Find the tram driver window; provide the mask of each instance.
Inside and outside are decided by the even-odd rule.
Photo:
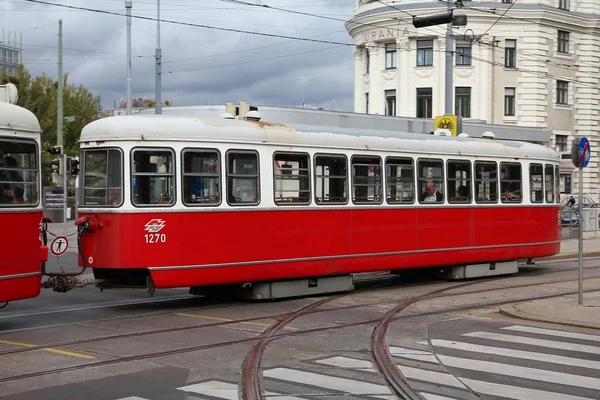
[[[381,159],[378,157],[364,156],[353,156],[351,160],[352,162],[352,196],[353,202],[357,204],[372,203],[378,204],[382,203],[382,190]]]
[[[183,201],[186,206],[194,206],[210,205],[214,206],[220,204],[220,174],[221,170],[220,165],[220,157],[218,151],[204,150],[183,150]]]
[[[348,177],[347,172],[347,158],[343,155],[317,155],[315,158],[315,192],[317,204],[334,204],[347,203],[348,199],[347,190]]]
[[[161,205],[172,205],[175,203],[174,168],[174,154],[172,150],[168,149],[134,149],[133,154],[132,177],[132,188],[133,204],[137,206]]]
[[[498,203],[498,173],[497,164],[494,162],[480,162],[478,161],[474,163],[475,175],[475,199],[477,203]]]
[[[549,203],[554,203],[554,166],[547,164],[545,167],[545,182],[546,202]]]
[[[517,163],[502,162],[500,165],[501,171],[501,201],[504,203],[521,202],[522,198],[522,178],[521,165]]]
[[[414,175],[414,161],[410,158],[393,158],[391,157],[386,159],[386,194],[388,203],[413,203],[415,194]]]
[[[227,153],[227,200],[229,204],[238,205],[256,205],[260,202],[259,193],[259,178],[258,155],[256,152],[244,151],[232,151]]]
[[[82,204],[86,206],[106,206],[117,207],[121,206],[123,202],[122,159],[122,154],[120,150],[114,149],[96,149],[94,150],[85,150],[82,154],[83,160],[82,176],[83,174],[83,199]]]
[[[543,181],[543,166],[540,164],[530,164],[530,179],[531,201],[533,203],[542,203],[544,194]]]
[[[35,142],[31,141],[20,141],[12,140],[8,141],[0,140],[0,207],[13,206],[30,206],[37,205],[39,200],[38,178],[37,147]]]
[[[308,154],[286,153],[278,152],[274,154],[274,200],[276,205],[302,204],[306,204],[310,203],[310,182],[309,167],[310,159]]]
[[[420,192],[419,199],[420,203],[431,204],[440,203],[444,203],[444,196],[442,192],[444,185],[443,160],[439,159],[420,159],[418,162],[418,181]]]
[[[449,203],[471,203],[472,199],[471,186],[471,163],[468,161],[449,160],[447,166],[447,190]]]
[[[555,166],[554,181],[555,195],[555,199],[556,203],[560,203],[560,173],[559,166]]]

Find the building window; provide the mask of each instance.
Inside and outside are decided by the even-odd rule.
[[[385,115],[391,116],[395,116],[396,114],[396,91],[394,90],[386,90],[385,93]]]
[[[471,65],[472,47],[471,42],[467,41],[459,40],[456,43],[456,65],[469,66]]]
[[[560,30],[558,30],[558,44],[557,51],[560,53],[569,53],[569,32]]]
[[[557,83],[557,96],[556,103],[559,104],[564,104],[564,105],[568,104],[568,82],[566,81],[558,80]]]
[[[567,135],[555,135],[556,151],[561,152],[566,152],[567,150]]]
[[[512,88],[505,88],[504,91],[504,115],[507,116],[514,116],[515,114],[515,104],[516,90],[513,86]]]
[[[570,0],[559,0],[558,4],[558,8],[562,10],[570,10]]]
[[[471,110],[471,87],[455,87],[455,115],[461,116],[464,118],[470,118]]]
[[[417,66],[433,66],[433,40],[417,40]]]
[[[502,0],[502,3],[509,4],[513,3],[512,2],[512,0]]]
[[[365,113],[369,114],[369,95],[367,92],[365,95],[366,106],[365,109]]]
[[[506,39],[505,42],[505,67],[508,68],[516,68],[516,43],[517,43],[516,39]]]
[[[368,49],[365,49],[366,59],[366,69],[365,67],[366,73],[368,73],[370,72],[370,55]]]
[[[416,118],[432,118],[432,88],[417,88],[417,113]]]
[[[386,69],[396,68],[397,58],[397,48],[396,43],[389,43],[385,45],[386,57]]]

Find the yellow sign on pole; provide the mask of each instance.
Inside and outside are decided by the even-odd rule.
[[[450,131],[453,137],[458,135],[458,123],[456,115],[447,115],[445,116],[438,116],[435,118],[434,129],[446,129]]]

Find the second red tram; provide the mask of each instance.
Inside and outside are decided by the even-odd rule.
[[[16,105],[16,86],[9,84],[1,88],[3,96],[7,90],[12,101],[0,101],[0,254],[0,307],[12,301],[39,296],[41,285],[41,263],[47,259],[47,249],[40,243],[40,231],[43,212],[40,200],[40,135],[41,131],[39,122],[33,113]]]
[[[121,285],[142,285],[154,288],[192,287],[345,275],[361,272],[451,266],[538,258],[559,253],[560,241],[558,178],[559,157],[555,150],[536,144],[487,138],[454,137],[322,127],[294,126],[246,120],[157,115],[109,117],[88,124],[81,133],[79,224],[86,223],[79,263],[91,267],[96,278]]]

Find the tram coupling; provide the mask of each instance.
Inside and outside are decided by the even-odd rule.
[[[78,252],[81,257],[83,265],[81,271],[77,272],[65,272],[55,273],[46,271],[46,265],[47,257],[41,259],[41,268],[42,276],[48,276],[47,280],[41,284],[41,288],[51,288],[55,291],[61,293],[65,293],[77,287],[84,287],[91,284],[96,284],[100,281],[96,279],[80,279],[75,277],[82,275],[87,269],[87,262],[81,241],[84,234],[88,234],[102,227],[95,221],[87,217],[80,217],[75,222],[77,229],[77,236]],[[41,224],[42,249],[47,249],[47,225],[50,219],[46,217],[42,219]]]

